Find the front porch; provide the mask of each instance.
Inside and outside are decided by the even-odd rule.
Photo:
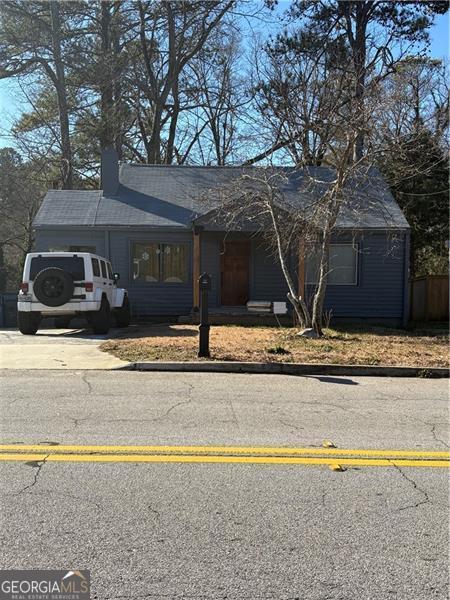
[[[193,231],[192,256],[192,281],[193,297],[192,314],[197,315],[199,310],[200,296],[198,281],[201,273],[206,272],[211,276],[211,288],[208,299],[211,317],[219,323],[248,321],[278,323],[270,309],[272,303],[287,303],[287,286],[279,265],[263,236],[254,232],[243,231],[227,232],[196,226]],[[248,311],[248,301],[266,303],[265,310],[258,310],[257,306]],[[291,320],[284,315],[283,321]],[[187,316],[182,316],[184,323]]]

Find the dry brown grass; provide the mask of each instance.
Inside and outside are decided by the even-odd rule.
[[[412,332],[382,328],[359,329],[353,328],[327,330],[324,338],[315,340],[298,337],[294,328],[224,326],[211,326],[210,344],[211,360],[266,362],[286,362],[370,365],[400,365],[422,367],[447,367],[449,363],[448,338],[443,332],[423,331]],[[128,338],[111,340],[104,343],[100,348],[126,361],[187,361],[198,360],[198,327],[191,325],[172,324],[143,327]]]

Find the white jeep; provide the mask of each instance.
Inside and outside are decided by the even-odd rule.
[[[37,332],[41,319],[45,317],[55,317],[60,327],[67,327],[73,316],[85,316],[94,333],[105,334],[110,330],[112,312],[119,327],[127,327],[130,322],[130,307],[127,291],[116,286],[120,275],[113,272],[109,261],[97,255],[83,252],[38,252],[26,254],[22,281],[18,297],[18,326],[21,333],[32,335]]]

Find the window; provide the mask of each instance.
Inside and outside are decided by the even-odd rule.
[[[98,277],[100,277],[100,268],[98,259],[94,258],[91,258],[92,262],[93,276]]]
[[[110,280],[113,280],[113,274],[111,264],[108,262],[107,264],[108,276]]]
[[[70,245],[57,245],[49,247],[48,252],[83,252],[95,254],[96,252],[96,246]]]
[[[357,285],[357,247],[352,244],[331,244],[329,248],[329,268],[327,284],[332,285]],[[318,250],[316,246],[312,245],[306,259],[306,284],[316,284],[318,281],[318,277],[320,258]]]
[[[137,281],[155,283],[185,283],[188,279],[188,244],[142,243],[134,243],[132,249],[133,271],[133,280]]]
[[[84,260],[80,257],[64,257],[42,256],[38,256],[31,259],[29,280],[33,281],[41,270],[48,268],[58,268],[70,273],[75,281],[81,281],[85,279]]]
[[[105,278],[107,278],[107,272],[106,265],[104,261],[100,261],[102,277]]]
[[[163,281],[166,283],[182,283],[187,281],[187,246],[184,244],[163,244],[161,248],[162,258],[162,265]]]
[[[160,278],[159,244],[133,244],[133,280],[148,282],[158,282]]]

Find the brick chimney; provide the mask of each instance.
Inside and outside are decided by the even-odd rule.
[[[116,195],[119,185],[119,166],[118,155],[115,149],[109,146],[102,151],[101,160],[101,188],[105,197]]]

